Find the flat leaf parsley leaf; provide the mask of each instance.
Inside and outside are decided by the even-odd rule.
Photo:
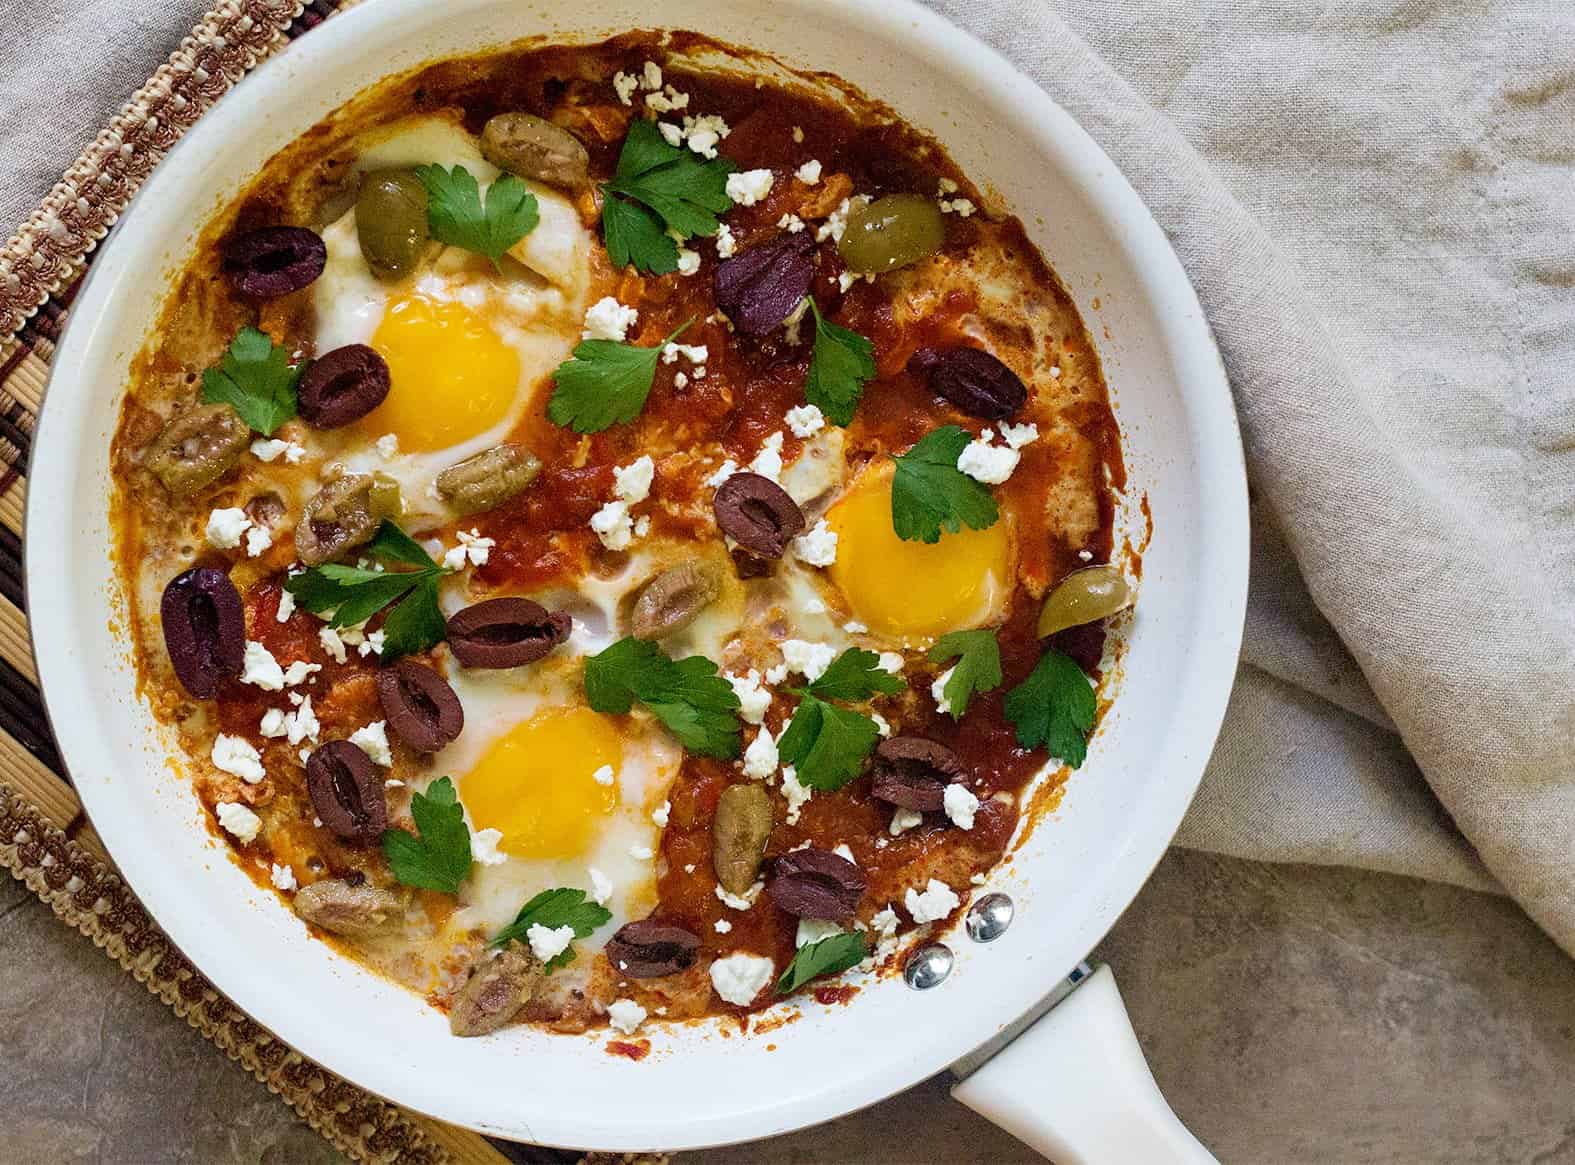
[[[1069,656],[1048,648],[1027,678],[1008,693],[1004,703],[1005,717],[1014,724],[1019,744],[1026,749],[1042,747],[1074,769],[1080,767],[1086,757],[1088,737],[1094,724],[1097,708],[1095,692],[1085,673]]]
[[[411,800],[411,812],[420,836],[414,836],[401,829],[386,829],[382,836],[382,848],[394,875],[401,884],[455,894],[472,866],[470,836],[453,782],[446,776],[432,783],[424,793],[415,793]]]
[[[993,629],[951,632],[941,637],[928,652],[930,661],[939,664],[955,658],[957,662],[943,688],[943,695],[954,720],[961,720],[973,695],[996,688],[1002,681],[1001,661],[998,643]]]
[[[806,787],[824,791],[836,791],[856,778],[879,737],[878,726],[870,717],[829,703],[807,692],[803,697],[778,745],[780,760],[795,767],[797,780]]]
[[[791,962],[776,983],[776,992],[786,995],[813,979],[847,970],[862,961],[868,954],[867,940],[862,933],[855,931],[832,935],[819,941],[798,948]]]
[[[337,628],[359,625],[391,605],[397,603],[384,619],[381,658],[385,661],[426,650],[442,640],[447,629],[438,601],[439,579],[450,571],[432,560],[425,550],[392,522],[385,520],[365,551],[373,557],[416,567],[407,571],[377,571],[332,562],[287,577],[284,585],[300,606],[315,614],[332,612],[327,625]]]
[[[432,236],[441,242],[487,256],[495,265],[506,251],[535,228],[539,220],[538,201],[524,181],[513,175],[502,175],[489,186],[483,203],[475,177],[461,164],[447,169],[439,165],[424,165],[414,168],[428,195],[427,218]]]
[[[502,929],[491,941],[491,945],[501,947],[512,941],[528,942],[528,931],[535,924],[550,929],[571,926],[577,939],[585,938],[612,918],[611,912],[595,902],[587,902],[584,890],[560,887],[543,891],[532,898],[521,908],[514,921]],[[547,961],[544,967],[549,971],[573,962],[576,956],[572,945],[558,955]]]
[[[248,426],[266,436],[271,436],[283,422],[297,414],[297,383],[302,369],[289,364],[286,348],[275,344],[267,334],[248,325],[239,330],[217,366],[208,368],[203,374],[201,396],[205,403],[229,403]]]
[[[704,160],[694,153],[668,144],[652,121],[637,119],[630,124],[613,179],[603,186],[603,237],[615,266],[630,264],[647,273],[666,274],[676,269],[678,256],[673,237],[714,236],[719,224],[718,216],[734,205],[726,190],[726,180],[737,167],[726,158]]]
[[[674,661],[652,642],[628,636],[586,660],[583,681],[588,702],[597,712],[626,714],[637,700],[668,728],[691,753],[723,759],[734,759],[740,752],[739,699],[729,683],[719,675],[715,664],[701,655]]]
[[[882,668],[877,653],[857,648],[846,649],[816,680],[808,684],[807,691],[817,697],[850,701],[866,700],[876,694],[893,695],[903,690],[906,686],[903,680]]]
[[[876,368],[871,341],[858,333],[829,322],[822,315],[811,296],[810,306],[815,322],[815,336],[805,389],[805,401],[818,407],[827,418],[837,425],[845,427],[850,424],[866,383],[876,375]]]
[[[950,425],[935,429],[917,442],[907,453],[895,457],[896,466],[892,489],[892,514],[894,530],[902,540],[932,543],[939,541],[942,530],[955,534],[965,525],[973,529],[986,529],[999,519],[997,504],[986,486],[958,470],[957,459],[972,438],[960,426]]]
[[[639,347],[616,341],[597,339],[582,340],[572,351],[572,357],[553,372],[555,389],[546,409],[551,420],[580,434],[599,432],[614,424],[632,421],[643,409],[651,389],[662,350],[688,328],[691,319],[654,347]]]

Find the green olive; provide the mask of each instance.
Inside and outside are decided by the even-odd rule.
[[[403,510],[399,486],[393,478],[381,473],[367,474],[353,473],[332,478],[307,502],[295,533],[296,549],[305,565],[314,566],[338,559],[348,552],[371,541],[385,518],[397,518]]]
[[[194,407],[171,420],[148,448],[146,464],[173,496],[188,496],[222,477],[238,459],[251,441],[251,431],[232,406],[225,402]]]
[[[910,264],[939,250],[946,238],[943,216],[933,200],[916,194],[897,194],[884,197],[849,215],[838,249],[847,269],[860,273],[882,273]]]
[[[585,146],[570,132],[542,118],[524,112],[510,112],[494,116],[484,125],[480,143],[483,156],[498,168],[522,177],[571,190],[584,186],[587,180],[589,160]]]
[[[496,957],[480,960],[473,966],[469,980],[454,998],[450,1012],[451,1034],[462,1037],[485,1035],[507,1024],[546,983],[546,972],[541,962],[522,943],[510,942]]]
[[[663,570],[646,583],[636,599],[631,616],[631,631],[641,639],[654,639],[677,633],[687,627],[720,596],[721,572],[715,563],[704,559],[689,559]]]
[[[391,279],[402,277],[416,268],[425,253],[429,238],[426,189],[413,171],[391,170],[367,174],[364,178],[355,207],[356,225],[362,252],[369,266],[378,277]]]
[[[1047,596],[1038,621],[1037,634],[1042,638],[1071,627],[1087,624],[1117,613],[1131,605],[1135,592],[1117,566],[1105,564],[1079,569],[1064,577]]]
[[[720,795],[713,825],[713,865],[722,888],[733,894],[744,894],[755,881],[773,826],[773,814],[770,796],[762,785],[753,782],[729,785]]]
[[[542,467],[540,459],[518,445],[504,444],[480,452],[440,472],[436,479],[437,492],[460,514],[468,515],[491,509],[524,491],[537,477]]]

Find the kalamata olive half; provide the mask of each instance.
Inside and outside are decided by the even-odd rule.
[[[1037,634],[1043,638],[1070,627],[1090,623],[1117,613],[1131,605],[1134,597],[1133,589],[1119,567],[1109,564],[1101,564],[1076,570],[1065,576],[1046,597],[1037,626]]]
[[[932,391],[968,415],[992,421],[1006,420],[1021,410],[1026,403],[1028,392],[1022,380],[1006,365],[988,352],[970,347],[924,348],[915,351],[907,366],[911,373],[926,378]]]
[[[936,742],[918,736],[899,736],[884,741],[877,747],[871,766],[872,796],[889,804],[920,812],[935,812],[943,808],[945,787],[963,777],[963,767],[957,755],[950,749]]]
[[[933,200],[918,194],[893,194],[878,199],[849,215],[838,249],[847,269],[860,273],[882,273],[910,264],[939,250],[945,242],[945,223],[941,212]]]
[[[793,850],[777,858],[766,891],[780,909],[797,917],[841,921],[851,918],[867,885],[866,877],[856,864],[832,852],[814,848]]]
[[[400,278],[414,270],[421,262],[429,243],[428,197],[424,184],[412,170],[388,170],[364,175],[355,205],[355,221],[361,253],[374,274],[383,279]]]
[[[435,753],[456,739],[465,725],[462,704],[447,681],[433,669],[412,659],[402,659],[378,671],[376,678],[377,693],[389,728],[408,746],[419,753]]]
[[[540,960],[519,942],[512,942],[492,959],[484,957],[473,966],[469,979],[453,1000],[449,1016],[451,1033],[460,1037],[471,1037],[489,1034],[510,1022],[545,983],[546,973]]]
[[[223,270],[241,294],[253,299],[265,299],[285,295],[310,285],[323,271],[327,257],[325,244],[317,234],[303,227],[275,226],[252,231],[232,237],[224,244],[222,262]]]
[[[493,116],[483,126],[480,148],[487,161],[507,172],[562,188],[574,189],[587,183],[589,159],[586,149],[572,133],[553,123],[525,112],[508,112]]]
[[[1066,628],[1051,635],[1045,641],[1047,646],[1069,657],[1086,673],[1092,676],[1101,665],[1107,635],[1104,623],[1100,621]]]
[[[372,348],[363,344],[350,344],[333,349],[311,362],[301,376],[298,391],[298,411],[306,422],[319,429],[333,429],[347,425],[365,416],[382,403],[390,389],[390,373],[386,360]]]
[[[760,784],[741,783],[728,786],[720,795],[713,824],[713,866],[719,882],[729,893],[743,894],[754,884],[774,824],[771,797]]]
[[[805,529],[805,518],[798,506],[781,486],[759,474],[739,472],[727,478],[717,489],[713,498],[713,509],[717,523],[722,532],[747,549],[766,558],[780,558],[790,540]]]
[[[719,597],[721,589],[721,572],[713,561],[691,558],[661,571],[642,587],[634,604],[631,617],[631,630],[636,637],[654,639],[677,633],[687,627]]]
[[[714,294],[717,305],[729,319],[738,333],[753,336],[765,335],[783,323],[808,293],[814,274],[814,265],[810,256],[815,244],[806,231],[795,234],[785,234],[719,263],[714,274]]]
[[[316,815],[337,836],[350,842],[363,843],[377,840],[388,826],[384,783],[369,757],[356,745],[344,740],[335,740],[321,746],[311,753],[306,762],[307,787]]]
[[[295,533],[296,549],[305,565],[312,566],[334,560],[371,540],[384,519],[398,517],[403,506],[397,481],[381,473],[367,474],[351,473],[332,478],[307,502]]]
[[[502,597],[483,601],[458,611],[447,620],[447,642],[456,659],[466,668],[495,669],[517,667],[543,658],[567,639],[572,628],[571,618],[563,612],[551,612],[536,602],[524,598]]]
[[[242,600],[226,572],[211,568],[192,568],[173,578],[162,593],[161,619],[167,651],[178,680],[192,696],[205,699],[215,696],[220,680],[241,675],[245,646],[245,618]]]
[[[172,419],[152,442],[147,451],[146,464],[171,494],[177,497],[189,496],[222,477],[235,463],[249,445],[252,437],[250,429],[229,403],[213,403],[192,408]]]
[[[647,919],[627,924],[619,929],[606,944],[605,953],[614,969],[622,976],[634,979],[655,978],[677,973],[694,964],[700,945],[700,938],[685,929]]]
[[[540,460],[523,447],[512,444],[502,444],[476,454],[440,472],[436,479],[436,488],[440,496],[463,516],[492,509],[524,491],[538,476],[542,467]]]
[[[403,907],[399,898],[391,892],[365,883],[353,885],[343,880],[334,879],[319,881],[303,887],[294,896],[292,907],[299,917],[330,932],[350,937],[366,937],[380,932],[403,917]]]

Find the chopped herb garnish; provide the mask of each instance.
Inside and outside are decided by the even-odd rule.
[[[785,995],[814,979],[844,971],[860,963],[868,954],[867,940],[862,932],[853,931],[832,935],[819,941],[799,947],[792,960],[777,982],[775,991]]]
[[[1087,741],[1096,717],[1097,702],[1094,690],[1087,676],[1072,658],[1052,649],[1046,649],[1028,678],[1008,692],[1004,702],[1004,715],[1014,725],[1019,744],[1026,749],[1042,747],[1074,769],[1080,767],[1087,754]]]
[[[953,424],[931,431],[904,454],[895,457],[896,466],[892,490],[892,514],[894,530],[904,540],[936,543],[943,530],[955,534],[965,525],[974,529],[986,529],[997,521],[1000,513],[988,488],[957,469],[958,458],[971,439],[967,431]]]
[[[879,738],[879,728],[871,717],[829,703],[807,692],[802,698],[790,724],[778,744],[780,760],[795,767],[798,782],[806,787],[824,791],[836,791],[856,778]]]
[[[534,924],[553,930],[567,925],[573,928],[576,939],[583,939],[612,918],[611,912],[602,906],[587,900],[584,890],[560,887],[543,891],[532,898],[521,908],[514,921],[502,929],[491,941],[491,945],[501,947],[512,941],[528,942],[528,931]],[[549,971],[573,962],[576,955],[572,945],[545,963]]]
[[[512,175],[502,175],[488,187],[484,204],[475,177],[461,164],[448,169],[438,165],[423,165],[414,169],[428,194],[427,218],[431,235],[441,242],[487,256],[496,265],[501,256],[536,227],[539,220],[539,209],[536,197],[521,179]]]
[[[824,699],[855,701],[867,700],[876,694],[893,695],[903,690],[906,686],[903,680],[882,668],[876,652],[850,647],[842,653],[820,676],[809,684],[806,690],[811,694]]]
[[[631,265],[650,274],[665,274],[677,269],[678,252],[673,237],[714,236],[719,224],[718,216],[734,205],[726,192],[726,179],[737,167],[726,158],[704,160],[694,153],[668,144],[652,121],[637,119],[630,125],[612,181],[602,186],[604,239],[615,266]]]
[[[397,603],[384,619],[381,657],[385,661],[426,650],[445,638],[445,621],[438,603],[439,579],[450,571],[432,560],[425,550],[392,522],[385,520],[365,552],[375,558],[416,567],[407,571],[381,571],[330,563],[287,577],[284,585],[300,606],[315,614],[333,612],[327,623],[332,627],[358,626],[391,605]]]
[[[382,836],[382,848],[394,875],[401,884],[454,894],[469,872],[472,861],[469,833],[453,782],[446,775],[432,783],[425,792],[413,794],[410,807],[419,837],[400,829],[386,829]]]
[[[957,662],[943,688],[943,696],[955,721],[962,718],[973,695],[996,688],[1002,681],[1001,661],[998,643],[993,629],[951,632],[941,637],[929,651],[928,656],[932,663],[941,664],[955,658]]]
[[[866,383],[876,375],[872,341],[858,333],[832,323],[822,316],[814,300],[811,296],[809,302],[815,321],[815,336],[805,389],[805,401],[818,407],[831,422],[844,427],[850,424]]]
[[[627,636],[585,661],[584,686],[590,707],[603,713],[618,714],[628,713],[638,700],[677,737],[684,747],[695,754],[733,760],[740,752],[739,701],[730,684],[718,674],[716,664],[699,655],[674,661],[652,642]]]
[[[267,334],[248,325],[237,333],[217,366],[208,368],[203,374],[201,396],[206,403],[229,403],[248,426],[266,436],[271,436],[283,422],[297,415],[297,383],[302,369],[289,365],[287,349],[274,343]]]
[[[651,389],[661,351],[688,328],[691,319],[654,347],[639,347],[616,341],[597,339],[582,340],[572,351],[572,357],[553,372],[555,389],[548,405],[548,415],[554,422],[582,434],[602,431],[614,424],[629,422],[641,413]]]

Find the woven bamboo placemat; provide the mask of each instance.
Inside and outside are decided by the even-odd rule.
[[[501,1165],[506,1162],[567,1162],[579,1155],[501,1143],[425,1118],[363,1091],[302,1056],[228,1002],[166,938],[116,872],[82,808],[58,755],[41,702],[25,610],[22,567],[23,514],[30,443],[61,328],[91,254],[143,180],[176,140],[246,72],[355,0],[227,0],[215,6],[77,161],[0,253],[0,864],[172,1009],[291,1106],[312,1127],[354,1160],[402,1165]]]

